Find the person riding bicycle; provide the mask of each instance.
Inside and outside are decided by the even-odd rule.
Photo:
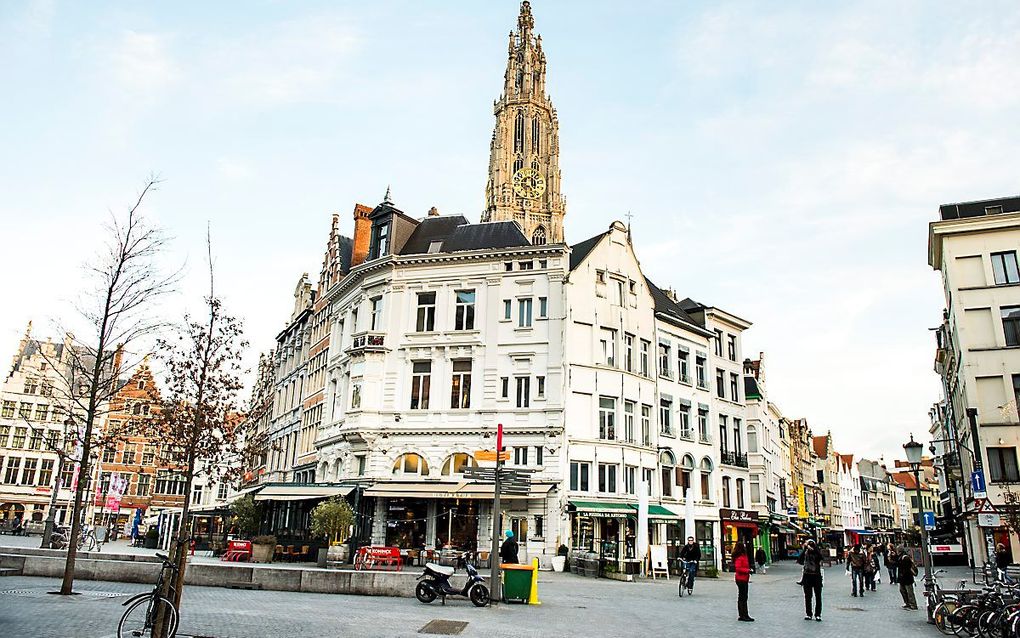
[[[683,546],[679,554],[680,561],[683,561],[683,568],[687,573],[688,594],[692,594],[698,565],[701,559],[701,552],[700,547],[693,536],[687,538],[687,544]]]

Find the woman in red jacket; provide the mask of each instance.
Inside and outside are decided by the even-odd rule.
[[[739,616],[737,620],[745,622],[753,622],[754,618],[750,617],[747,608],[748,592],[750,572],[750,565],[745,547],[742,542],[736,542],[732,551],[733,562],[735,574],[735,580],[738,590],[738,599],[737,603]]]

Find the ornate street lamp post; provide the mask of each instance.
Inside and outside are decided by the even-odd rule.
[[[924,568],[924,587],[926,602],[927,623],[933,623],[932,608],[930,597],[934,585],[930,552],[929,552],[927,531],[924,522],[924,512],[920,478],[920,470],[922,459],[923,447],[921,443],[915,441],[911,434],[910,441],[903,446],[908,462],[914,475],[917,495],[918,522],[920,526],[922,560]]]

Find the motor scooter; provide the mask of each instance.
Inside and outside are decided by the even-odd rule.
[[[415,589],[415,596],[420,602],[428,604],[440,597],[445,606],[446,596],[465,596],[477,607],[484,607],[489,603],[490,597],[489,590],[475,568],[467,563],[465,567],[468,577],[462,589],[456,589],[450,583],[450,578],[456,572],[454,567],[440,565],[433,563],[427,563],[422,574],[418,578],[419,582]]]

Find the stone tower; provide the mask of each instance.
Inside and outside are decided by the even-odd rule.
[[[495,126],[490,145],[490,161],[483,221],[516,220],[534,244],[564,243],[563,223],[565,201],[561,193],[557,114],[546,92],[546,58],[542,48],[542,37],[534,35],[534,21],[528,1],[521,3],[517,32],[510,32],[507,65],[502,94],[494,104]]]

